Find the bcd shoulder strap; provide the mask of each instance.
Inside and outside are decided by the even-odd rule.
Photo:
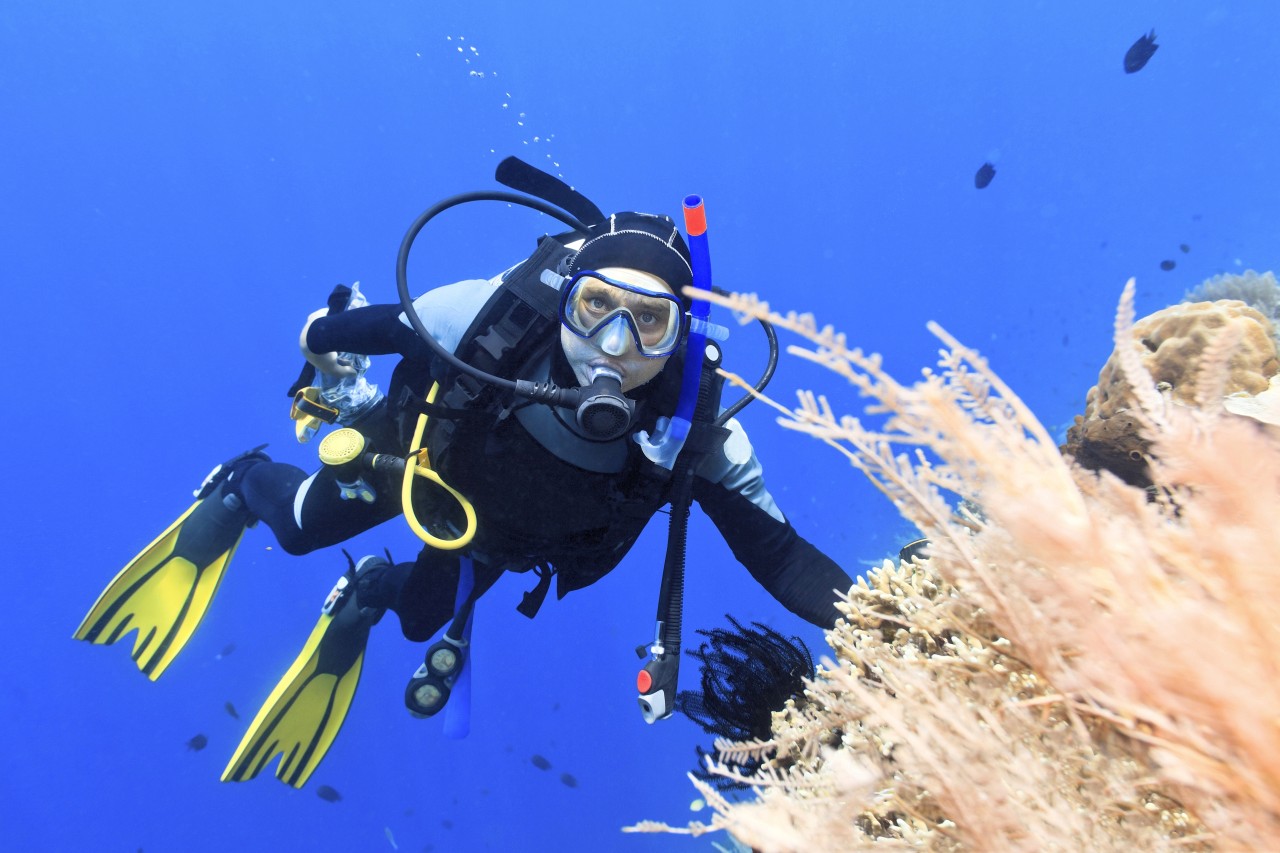
[[[461,359],[487,373],[505,377],[512,376],[533,351],[527,341],[543,342],[559,326],[559,291],[541,281],[543,271],[549,269],[559,272],[572,256],[573,251],[565,247],[561,237],[548,235],[541,238],[534,253],[509,273],[478,314],[461,338],[456,354]],[[452,370],[440,361],[433,364],[432,377],[441,384],[442,394],[436,398],[447,410],[484,411],[500,391],[489,384]],[[435,421],[436,440],[449,440],[455,425],[451,420]]]

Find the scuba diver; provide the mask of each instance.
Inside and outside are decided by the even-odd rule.
[[[307,441],[325,421],[341,427],[320,443],[321,468],[313,473],[271,459],[258,447],[217,466],[196,493],[196,502],[114,578],[75,632],[76,638],[107,645],[138,629],[131,657],[153,681],[169,666],[200,623],[246,528],[263,521],[290,555],[331,546],[402,514],[425,544],[415,561],[398,563],[378,555],[353,560],[325,601],[319,621],[297,659],[259,711],[221,778],[247,781],[279,754],[278,778],[300,788],[336,737],[354,694],[370,629],[390,609],[410,641],[426,642],[445,629],[407,685],[406,706],[418,717],[440,712],[464,675],[473,605],[506,572],[531,573],[519,611],[532,619],[555,583],[557,598],[594,583],[618,566],[652,516],[671,504],[671,527],[651,659],[637,679],[641,708],[649,722],[669,716],[674,708],[683,578],[684,526],[692,500],[708,514],[739,562],[781,605],[814,625],[831,628],[840,615],[834,601],[853,584],[845,571],[797,533],[766,490],[761,467],[735,415],[750,397],[724,409],[720,404],[718,329],[684,289],[709,277],[700,199],[686,198],[688,245],[671,217],[633,212],[604,215],[593,203],[552,176],[510,157],[498,169],[498,181],[527,194],[475,192],[443,201],[417,219],[401,246],[397,269],[399,304],[367,304],[357,288],[336,287],[327,307],[309,316],[299,339],[307,365],[293,391],[297,436]],[[409,248],[427,221],[454,205],[486,199],[531,206],[568,224],[570,231],[541,237],[533,255],[495,277],[448,284],[411,299],[406,273]],[[399,355],[385,396],[364,378],[370,355]]]

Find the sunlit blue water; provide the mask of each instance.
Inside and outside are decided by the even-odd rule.
[[[217,780],[248,719],[300,647],[343,560],[336,550],[291,559],[261,529],[249,532],[205,625],[166,676],[152,685],[133,669],[124,647],[92,647],[69,636],[111,574],[175,516],[211,465],[264,440],[278,458],[311,468],[314,451],[293,442],[285,392],[298,371],[297,330],[338,281],[360,280],[373,302],[394,298],[394,254],[406,226],[424,207],[453,192],[493,187],[492,168],[508,153],[561,173],[605,208],[677,213],[686,192],[706,197],[717,284],[760,293],[779,307],[815,310],[908,379],[934,358],[930,318],[981,350],[1050,426],[1071,420],[1109,350],[1110,321],[1124,279],[1138,276],[1140,312],[1157,309],[1216,272],[1276,268],[1280,259],[1280,90],[1275,85],[1280,13],[1272,2],[878,3],[643,2],[117,3],[11,0],[0,7],[0,242],[10,435],[5,472],[7,655],[0,710],[5,745],[0,846],[8,850],[388,850],[711,850],[709,841],[618,833],[638,819],[688,820],[696,728],[682,719],[646,727],[634,703],[635,647],[651,635],[664,528],[656,523],[622,568],[596,587],[548,604],[532,624],[514,612],[527,579],[506,578],[477,612],[473,734],[457,742],[402,710],[403,683],[422,657],[389,620],[375,631],[360,692],[342,735],[307,789],[295,791],[266,776],[242,785]],[[743,414],[779,502],[800,531],[852,571],[897,549],[910,535],[883,499],[827,449],[779,431],[759,406]],[[416,289],[498,271],[529,252],[549,221],[498,205],[459,213],[433,231],[411,270]],[[820,634],[775,605],[734,561],[704,517],[694,517],[686,626],[717,626],[727,611],[820,642]],[[355,551],[415,552],[411,533],[396,521],[357,540]],[[1124,50],[1153,26],[1161,49],[1141,73],[1122,73]],[[761,345],[752,328],[730,341],[729,365],[758,371]],[[804,365],[785,363],[773,390],[831,381]],[[972,176],[985,160],[998,170],[988,189],[976,191]],[[322,783],[342,792],[337,804],[315,796]],[[200,752],[184,746],[198,732],[209,739]]]

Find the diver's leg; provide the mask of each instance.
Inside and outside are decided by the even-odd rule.
[[[360,595],[369,605],[390,609],[399,617],[404,636],[412,642],[426,642],[442,629],[455,614],[456,600],[460,574],[460,561],[456,553],[424,548],[414,563],[385,564],[371,570],[361,577]],[[476,600],[492,586],[503,573],[502,568],[492,568],[483,563],[474,562],[474,596]]]
[[[251,512],[271,529],[280,545],[288,554],[299,555],[342,542],[400,514],[401,510],[398,484],[388,481],[376,483],[375,499],[372,503],[344,499],[333,470],[324,468],[309,476],[296,466],[271,462],[263,462],[247,468],[240,477],[233,479],[233,484]]]

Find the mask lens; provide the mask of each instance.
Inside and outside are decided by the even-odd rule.
[[[624,317],[641,352],[649,356],[667,355],[676,348],[680,337],[682,308],[671,296],[653,294],[621,283],[590,275],[580,275],[573,282],[563,304],[562,319],[573,330],[584,337],[591,337],[616,317]]]

